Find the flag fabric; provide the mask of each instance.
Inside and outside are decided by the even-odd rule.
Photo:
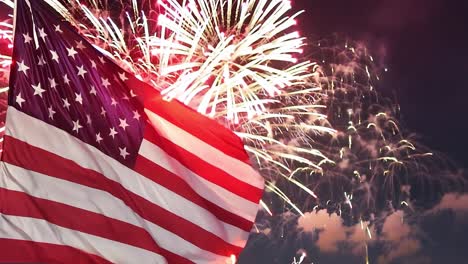
[[[126,72],[92,46],[67,22],[42,0],[17,0],[15,10],[15,34],[6,125],[2,154],[0,182],[0,262],[83,263],[222,263],[239,254],[245,245],[256,215],[264,184],[262,179],[250,165],[241,140],[229,130],[176,101],[168,102],[152,87]]]

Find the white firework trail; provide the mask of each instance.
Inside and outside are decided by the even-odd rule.
[[[210,1],[198,0],[190,0],[179,2],[175,0],[158,1],[164,11],[158,17],[159,30],[150,43],[153,55],[157,57],[159,65],[160,83],[166,84],[162,93],[171,99],[175,98],[212,117],[225,116],[230,122],[239,123],[241,116],[245,115],[250,118],[268,111],[266,105],[276,102],[275,97],[285,88],[306,84],[314,65],[308,61],[298,63],[296,57],[303,52],[304,40],[293,28],[296,23],[295,19],[301,12],[288,16],[291,6],[290,1],[278,0],[214,0]]]

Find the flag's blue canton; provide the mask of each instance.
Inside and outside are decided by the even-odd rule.
[[[76,32],[67,22],[59,20],[57,16],[44,10],[36,12],[42,5],[37,5],[37,1],[30,1],[32,6],[31,10],[26,6],[20,6],[16,8],[26,8],[27,13],[33,12],[32,16],[26,16],[18,17],[13,57],[14,61],[10,83],[9,104],[27,114],[42,120],[61,129],[87,143],[93,145],[108,155],[128,166],[132,166],[137,155],[139,147],[143,138],[144,114],[132,91],[124,85],[128,77],[126,73],[111,61],[101,54],[80,36]],[[34,30],[39,44],[36,46],[34,38]]]

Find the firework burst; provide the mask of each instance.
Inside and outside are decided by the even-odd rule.
[[[317,195],[299,180],[293,177],[300,169],[307,168],[318,173],[322,171],[322,167],[326,164],[333,164],[334,162],[316,148],[320,145],[314,139],[327,135],[334,134],[335,130],[330,127],[326,117],[322,112],[324,106],[317,103],[318,98],[320,98],[319,88],[300,89],[296,87],[294,90],[286,89],[284,95],[277,96],[278,104],[268,105],[267,112],[247,120],[243,120],[234,130],[245,141],[246,149],[252,158],[253,163],[266,180],[268,192],[273,194],[288,204],[288,208],[293,208],[296,213],[302,214],[300,202],[291,198],[293,188],[287,188],[286,185],[294,185],[297,191],[305,194],[312,199],[317,199]]]
[[[164,88],[163,93],[169,98],[176,98],[183,102],[212,117],[226,117],[229,122],[240,123],[239,117],[245,114],[249,118],[267,111],[265,105],[277,101],[272,99],[284,88],[306,84],[313,64],[307,61],[298,63],[295,57],[302,52],[304,40],[293,27],[296,23],[295,19],[299,14],[287,15],[291,8],[290,1],[276,0],[271,1],[261,0],[217,0],[213,1],[193,0],[183,1],[181,5],[176,0],[158,1],[164,11],[158,18],[159,29],[157,36],[151,40],[152,54],[158,58],[160,81]]]
[[[419,199],[432,199],[442,192],[463,183],[463,179],[456,173],[454,165],[440,153],[436,153],[419,143],[416,136],[400,125],[399,105],[392,100],[381,95],[378,89],[380,79],[387,69],[377,64],[364,45],[338,37],[334,37],[310,44],[311,57],[321,62],[320,69],[321,73],[316,80],[320,85],[323,96],[318,97],[316,104],[325,106],[324,112],[331,127],[335,128],[337,133],[319,134],[308,140],[314,143],[314,148],[332,161],[321,164],[319,171],[313,166],[297,166],[289,178],[299,182],[314,192],[317,197],[312,197],[306,192],[302,192],[293,185],[276,184],[283,192],[293,194],[291,198],[304,211],[320,208],[325,208],[358,221],[362,220],[386,210],[410,206]]]
[[[151,59],[149,46],[149,42],[156,27],[156,20],[151,18],[157,17],[159,10],[152,8],[150,1],[112,1],[102,0],[98,1],[94,0],[82,1],[70,0],[66,1],[48,0],[52,6],[76,27],[80,33],[88,39],[97,48],[101,51],[106,54],[122,67],[139,77],[148,81],[154,80],[156,75],[156,68]]]

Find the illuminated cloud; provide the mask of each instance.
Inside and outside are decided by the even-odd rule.
[[[435,212],[443,210],[449,209],[457,211],[468,211],[468,194],[449,193],[444,195],[438,205],[435,206],[431,211],[431,212]]]

